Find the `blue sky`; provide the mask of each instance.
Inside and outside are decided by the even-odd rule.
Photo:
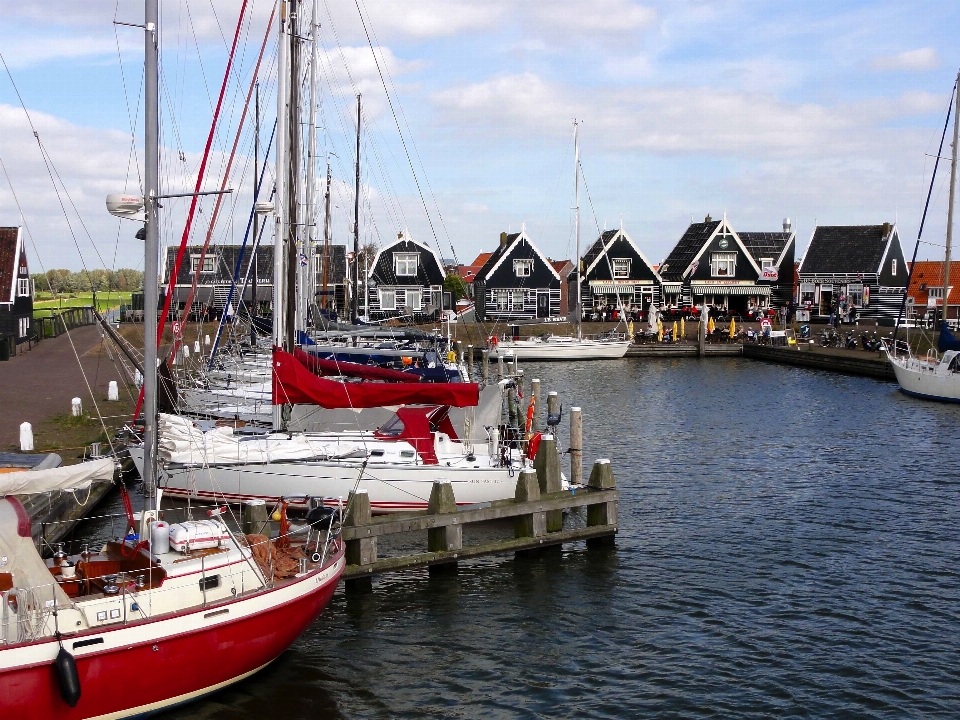
[[[960,8],[955,2],[640,2],[609,0],[520,3],[501,0],[421,0],[418,4],[365,0],[359,4],[389,80],[407,148],[402,146],[354,1],[318,0],[321,44],[320,154],[331,153],[334,172],[334,241],[347,242],[351,215],[353,94],[364,92],[364,238],[383,243],[402,230],[464,263],[495,244],[500,231],[523,227],[554,258],[573,255],[572,119],[581,118],[582,162],[590,192],[582,194],[584,244],[594,239],[598,226],[622,224],[653,261],[665,256],[691,219],[725,212],[736,230],[771,230],[792,217],[802,251],[815,224],[898,222],[911,251],[956,69]],[[50,156],[77,208],[68,225],[11,83],[0,75],[0,155],[11,176],[43,267],[138,266],[141,252],[131,224],[121,225],[102,209],[107,192],[137,189],[142,32],[112,22],[142,22],[140,3],[97,0],[35,4],[0,0],[0,47]],[[239,0],[163,0],[164,186],[173,192],[192,185],[239,10]],[[271,5],[268,0],[253,0],[206,184],[218,187]],[[252,130],[248,121],[228,185],[236,188],[213,235],[219,242],[241,236],[249,210]],[[271,34],[261,75],[265,142],[274,116],[275,36]],[[941,243],[945,226],[947,172],[942,172],[924,237]],[[164,240],[179,241],[185,202],[172,200],[166,207]],[[20,218],[5,178],[0,177],[0,224],[17,224]],[[213,204],[207,199],[193,236],[202,240]],[[429,224],[405,153],[410,153],[433,226]],[[928,244],[919,255],[935,257],[941,249]]]

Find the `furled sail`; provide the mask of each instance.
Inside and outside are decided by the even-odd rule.
[[[410,383],[419,383],[422,379],[419,375],[391,369],[356,363],[319,358],[296,348],[293,354],[295,358],[311,371],[319,375],[335,375],[360,378],[371,380],[379,380]]]
[[[326,408],[362,408],[409,404],[423,404],[446,405],[457,407],[472,407],[477,405],[479,400],[479,386],[474,383],[389,383],[366,381],[348,383],[326,379],[315,375],[293,355],[275,347],[273,351],[273,404],[314,404]]]
[[[942,322],[938,339],[938,345],[937,349],[941,353],[951,350],[956,350],[960,351],[960,340],[951,331],[946,322]]]
[[[87,489],[94,482],[108,482],[113,480],[115,463],[110,457],[81,463],[74,465],[41,470],[27,470],[20,472],[11,472],[0,474],[0,496],[37,494],[58,491]]]

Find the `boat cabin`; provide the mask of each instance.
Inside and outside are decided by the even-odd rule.
[[[414,447],[425,465],[438,465],[437,445],[460,441],[449,417],[450,406],[410,406],[398,407],[395,416],[374,433],[376,438],[384,440],[404,440]]]
[[[560,316],[561,312],[561,276],[549,259],[534,245],[523,230],[519,233],[501,233],[499,247],[487,260],[474,279],[474,290],[477,319],[482,320],[508,320],[543,319]]]

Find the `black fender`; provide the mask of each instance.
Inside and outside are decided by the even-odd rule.
[[[61,696],[64,701],[71,707],[75,707],[80,699],[81,691],[79,676],[74,656],[61,646],[54,664]]]

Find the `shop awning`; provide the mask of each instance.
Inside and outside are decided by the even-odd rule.
[[[664,293],[679,294],[682,290],[683,282],[663,282],[663,289]]]
[[[611,294],[634,294],[637,287],[642,287],[641,283],[632,283],[605,281],[592,281],[589,283],[591,292],[596,295]]]
[[[691,283],[692,293],[696,296],[711,295],[742,296],[758,296],[769,297],[771,293],[771,286],[762,286],[753,284],[745,285],[732,285],[701,283]]]

